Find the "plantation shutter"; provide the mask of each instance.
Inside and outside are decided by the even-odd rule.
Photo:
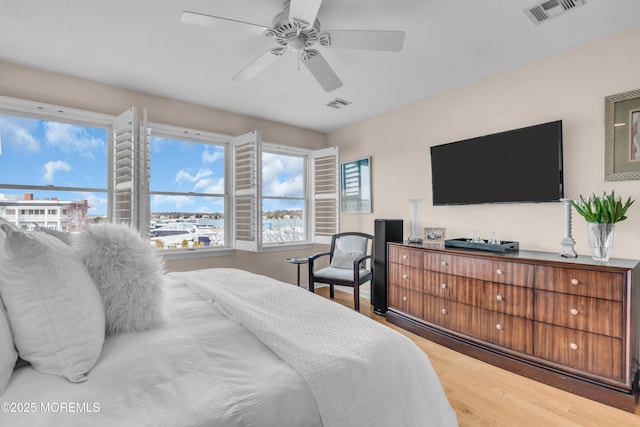
[[[234,226],[235,248],[240,250],[257,251],[261,248],[262,233],[261,180],[261,131],[254,131],[232,139],[233,162],[234,216]]]
[[[143,121],[139,121],[137,109],[132,107],[114,119],[113,126],[112,157],[110,175],[110,211],[109,220],[116,223],[125,223],[131,225],[145,235],[149,230],[149,211],[150,207],[149,192],[150,157],[149,150],[149,132],[146,125],[146,111],[145,109]]]
[[[331,240],[331,236],[339,232],[339,167],[338,146],[325,149],[317,150],[312,153],[312,193],[313,229],[314,243],[320,243],[329,244]]]

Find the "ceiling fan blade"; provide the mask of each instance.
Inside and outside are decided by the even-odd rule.
[[[246,81],[253,78],[277,61],[278,58],[283,55],[286,49],[283,47],[278,47],[269,50],[245,67],[233,77],[233,80]]]
[[[225,30],[240,31],[256,35],[264,35],[267,30],[271,28],[255,24],[248,23],[231,19],[197,13],[196,12],[184,11],[181,18],[182,23],[197,25]]]
[[[353,30],[331,30],[320,33],[320,41],[323,46],[337,48],[364,49],[386,51],[398,51],[402,50],[405,36],[405,32],[401,31]],[[328,34],[328,41],[326,36]]]
[[[318,82],[325,91],[329,92],[342,86],[343,84],[333,70],[326,61],[319,51],[313,49],[309,49],[301,52],[301,59],[303,63]]]
[[[289,22],[301,22],[306,24],[311,28],[315,22],[322,0],[291,0],[289,7]]]

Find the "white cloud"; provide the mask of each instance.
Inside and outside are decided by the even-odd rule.
[[[194,175],[185,170],[181,170],[176,173],[175,181],[178,183],[185,182],[193,184],[192,191],[203,193],[213,193],[220,194],[224,193],[224,178],[215,179],[212,175],[215,173],[209,169],[200,169]]]
[[[200,180],[196,183],[194,187],[194,191],[205,193],[222,194],[224,193],[224,179],[220,178],[221,179],[216,179],[218,180],[210,178]]]
[[[213,163],[218,160],[223,159],[224,155],[224,149],[220,147],[212,147],[206,146],[202,154],[202,161],[205,163]],[[212,152],[210,151],[210,147],[214,151]]]
[[[287,197],[302,196],[304,187],[303,168],[303,162],[300,158],[269,153],[263,153],[263,168],[262,172],[263,182],[263,195],[279,197]]]
[[[0,130],[2,133],[2,141],[5,147],[11,147],[21,152],[37,152],[40,148],[40,141],[30,133],[37,127],[38,121],[30,119],[6,116],[0,116]]]
[[[189,182],[193,183],[199,181],[212,175],[213,171],[209,169],[201,169],[194,175],[192,175],[188,172],[184,170],[181,170],[176,173],[175,181],[179,183],[180,182]]]
[[[98,150],[103,151],[104,141],[98,138],[90,136],[85,127],[55,122],[45,122],[45,139],[47,145],[58,149],[64,152],[70,152],[85,155],[92,158],[95,156],[94,152]]]
[[[53,182],[54,174],[59,171],[63,171],[67,172],[73,170],[72,166],[68,163],[64,161],[50,161],[45,163],[44,167],[45,171],[43,178],[45,182],[49,183]]]

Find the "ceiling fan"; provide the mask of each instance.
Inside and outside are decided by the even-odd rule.
[[[322,0],[286,0],[283,6],[283,10],[273,18],[271,28],[259,25],[222,17],[187,11],[183,12],[181,22],[227,30],[238,31],[273,38],[280,46],[270,49],[244,68],[233,77],[234,80],[246,81],[254,77],[271,65],[289,49],[298,53],[299,59],[306,67],[326,92],[334,90],[342,86],[342,82],[318,50],[312,48],[315,44],[329,48],[343,48],[388,51],[398,51],[402,49],[405,35],[404,31],[348,30],[328,30],[322,31],[317,16]]]

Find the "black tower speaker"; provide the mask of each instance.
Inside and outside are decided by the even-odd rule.
[[[385,315],[387,307],[387,242],[403,242],[403,220],[399,219],[375,219],[373,250],[373,265],[374,271],[371,294],[371,302],[374,307],[375,314]]]

